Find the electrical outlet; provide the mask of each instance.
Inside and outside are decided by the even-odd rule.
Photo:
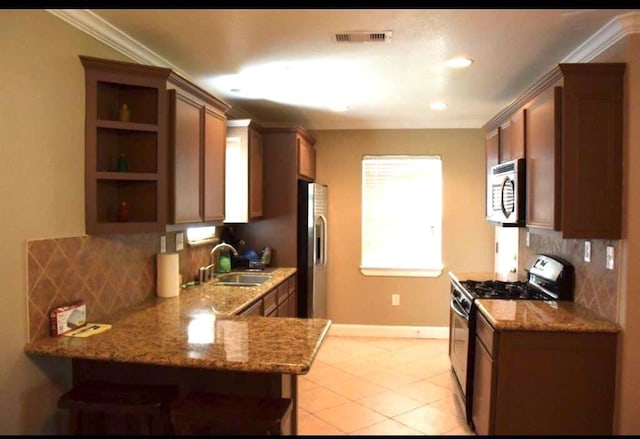
[[[176,251],[178,251],[183,250],[184,246],[184,233],[182,232],[177,232],[176,235]]]
[[[530,233],[528,230],[526,233],[526,240],[525,238],[526,243],[526,247],[529,247],[530,245]]]
[[[166,251],[166,236],[162,235],[160,238],[160,253],[165,253]]]
[[[399,306],[400,304],[400,295],[398,294],[392,294],[392,305],[395,306]]]
[[[591,260],[591,242],[589,241],[585,241],[584,246],[584,261],[586,262],[590,262]]]
[[[614,247],[612,246],[607,246],[606,249],[606,268],[612,270],[614,269]]]

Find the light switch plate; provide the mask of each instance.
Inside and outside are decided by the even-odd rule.
[[[176,251],[178,251],[183,250],[184,246],[184,233],[182,232],[177,232],[176,235]]]
[[[530,233],[528,230],[526,233],[526,247],[529,247],[530,245]]]
[[[590,262],[591,260],[591,242],[589,241],[585,241],[584,246],[584,261],[586,262]]]
[[[160,238],[160,253],[165,253],[166,251],[166,236],[162,235]]]
[[[612,246],[607,246],[606,249],[606,268],[612,270],[614,269],[614,261],[615,257],[614,252],[614,247]]]

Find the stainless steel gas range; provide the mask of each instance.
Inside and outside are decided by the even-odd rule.
[[[538,255],[529,269],[526,282],[507,282],[478,275],[476,279],[458,276],[451,272],[448,272],[451,282],[450,321],[450,331],[449,354],[452,367],[464,405],[468,424],[472,425],[473,369],[475,350],[475,332],[476,310],[475,299],[482,298],[513,300],[573,300],[574,282],[574,267],[566,261],[555,256]]]

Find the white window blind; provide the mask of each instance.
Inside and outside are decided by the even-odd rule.
[[[441,254],[442,220],[442,164],[439,156],[406,156],[402,155],[376,156],[366,155],[362,161],[362,231],[361,272],[367,275],[390,276],[440,276],[443,267]]]

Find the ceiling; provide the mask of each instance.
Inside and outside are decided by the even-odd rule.
[[[99,9],[85,12],[103,19],[125,34],[150,53],[157,55],[155,64],[165,64],[232,105],[230,117],[251,117],[266,125],[298,125],[310,129],[429,128],[479,128],[559,62],[579,62],[575,51],[606,25],[611,27],[613,18],[637,10],[569,9],[477,9],[350,10],[332,9],[253,9],[119,10]],[[391,32],[391,38],[384,42],[336,42],[335,34],[352,31]],[[457,55],[474,59],[470,67],[463,69],[446,68],[442,62]],[[447,108],[440,111],[430,110],[429,104],[435,101],[446,102]],[[347,111],[335,112],[327,107],[335,102],[349,107]],[[262,82],[267,88],[256,89]]]

